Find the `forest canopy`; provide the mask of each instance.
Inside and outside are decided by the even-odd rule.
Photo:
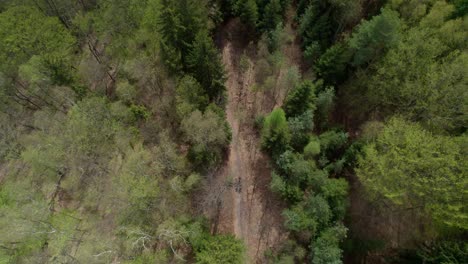
[[[468,174],[468,105],[467,0],[77,0],[2,0],[0,10],[0,263],[403,263],[468,263]]]

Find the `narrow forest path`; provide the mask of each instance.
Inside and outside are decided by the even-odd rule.
[[[247,249],[246,263],[265,263],[265,250],[270,249],[275,251],[287,237],[288,233],[284,228],[281,213],[285,205],[269,189],[271,177],[270,158],[260,150],[260,140],[257,130],[253,125],[256,115],[269,113],[278,104],[276,96],[272,97],[252,89],[255,83],[255,66],[251,58],[248,66],[241,64],[241,57],[246,53],[254,54],[253,47],[241,42],[246,40],[245,31],[238,19],[233,19],[226,24],[220,37],[220,47],[222,51],[222,58],[228,77],[226,84],[227,92],[226,116],[232,130],[232,138],[226,163],[215,176],[218,182],[217,186],[221,186],[220,182],[228,182],[228,186],[222,194],[221,205],[218,209],[216,223],[214,232],[232,234],[244,241]],[[299,46],[295,43],[291,43],[292,49],[297,51],[291,53],[291,47],[287,47],[284,52],[288,59],[297,58],[296,54],[300,54]]]
[[[269,159],[260,149],[260,141],[253,122],[257,113],[262,111],[257,99],[257,93],[251,91],[255,81],[254,76],[253,64],[243,71],[241,70],[240,59],[245,49],[245,45],[235,41],[243,38],[235,36],[241,33],[239,20],[232,20],[226,27],[226,31],[230,35],[223,39],[222,50],[222,58],[227,74],[227,97],[226,116],[232,130],[232,140],[230,145],[228,159],[225,165],[221,170],[219,174],[221,178],[231,182],[232,187],[224,194],[222,207],[220,211],[218,232],[234,234],[238,238],[244,240],[247,250],[246,263],[264,263],[264,253],[266,249],[276,247],[287,236],[283,228],[281,214],[282,209],[280,201],[274,199],[274,195],[269,191],[270,174]]]

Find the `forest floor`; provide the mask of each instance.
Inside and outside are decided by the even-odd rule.
[[[227,74],[227,97],[226,116],[232,130],[232,138],[226,162],[215,174],[207,191],[220,198],[216,212],[207,213],[212,216],[212,232],[227,234],[233,234],[244,241],[247,250],[246,263],[265,263],[265,252],[270,249],[275,252],[289,234],[283,227],[283,220],[281,215],[284,205],[279,198],[270,191],[269,186],[271,177],[270,158],[260,150],[260,138],[254,121],[256,116],[268,113],[275,107],[280,106],[287,91],[280,91],[274,94],[254,91],[255,78],[254,47],[245,42],[247,32],[238,19],[234,19],[227,22],[219,36],[218,43],[222,51],[222,58]],[[300,62],[301,54],[300,48],[297,42],[293,41],[283,48],[283,52],[289,63]],[[241,58],[244,54],[249,54],[249,63],[248,67],[241,66]],[[207,211],[213,211],[214,207]]]

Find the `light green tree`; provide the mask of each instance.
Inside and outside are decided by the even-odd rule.
[[[278,156],[284,152],[288,147],[291,137],[285,114],[282,108],[278,108],[274,110],[265,118],[262,130],[262,147],[266,150],[270,151],[274,156]]]
[[[211,165],[215,164],[221,160],[222,149],[229,143],[230,138],[229,129],[225,122],[224,117],[209,109],[203,113],[198,110],[195,111],[181,121],[181,129],[185,135],[185,139],[191,144],[190,157],[196,166],[202,166],[206,169]]]
[[[208,97],[205,91],[201,86],[196,79],[191,76],[187,75],[180,79],[178,84],[176,88],[176,107],[178,115],[182,118],[188,115],[195,110],[199,110],[204,111],[204,110],[208,104]]]
[[[44,58],[48,56],[68,57],[74,48],[75,40],[71,34],[66,29],[56,17],[48,17],[35,8],[28,6],[15,6],[9,8],[4,12],[0,13],[0,60],[4,62],[0,67],[0,71],[6,74],[10,74],[14,73],[18,66],[26,62],[33,55],[40,55]]]
[[[465,191],[468,185],[466,154],[467,136],[458,137],[436,136],[416,125],[400,118],[392,118],[387,124],[376,140],[364,147],[362,156],[359,160],[359,165],[356,171],[359,178],[371,194],[381,196],[404,208],[422,210],[432,216],[434,220],[445,225],[464,229],[468,229],[468,216],[465,202],[467,195]]]
[[[215,236],[208,236],[201,241],[195,248],[195,259],[197,264],[215,264],[219,263],[236,264],[240,264],[245,262],[245,248],[242,242],[229,235],[219,235]]]

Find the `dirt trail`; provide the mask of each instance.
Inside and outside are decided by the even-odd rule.
[[[269,189],[271,174],[268,156],[261,152],[259,135],[254,125],[255,116],[269,112],[279,103],[274,99],[261,92],[254,92],[252,88],[255,82],[254,63],[250,62],[247,67],[240,65],[242,55],[248,48],[247,43],[241,43],[245,38],[245,31],[237,20],[231,20],[225,27],[219,40],[222,51],[222,58],[228,77],[226,85],[228,99],[226,109],[227,118],[232,130],[232,138],[226,163],[216,174],[210,188],[212,192],[221,192],[213,232],[232,234],[244,241],[247,248],[247,256],[246,263],[266,263],[264,254],[267,249],[275,250],[288,235],[283,226],[283,220],[281,216],[284,205]],[[289,58],[297,58],[290,53],[292,48],[288,47],[285,52]],[[296,50],[300,53],[297,43],[292,43]]]
[[[253,92],[251,88],[254,82],[253,64],[242,73],[239,64],[243,49],[241,44],[228,40],[223,45],[222,55],[224,64],[228,74],[227,87],[228,100],[226,110],[227,118],[232,130],[232,139],[227,163],[220,172],[221,178],[230,181],[232,187],[224,194],[222,207],[220,211],[218,233],[231,233],[244,241],[247,247],[247,256],[246,263],[264,263],[264,250],[275,247],[287,236],[282,226],[282,219],[280,214],[282,210],[280,201],[276,200],[268,188],[270,179],[269,159],[260,149],[258,136],[252,122],[257,112],[261,111],[261,106],[258,105],[257,94]]]

